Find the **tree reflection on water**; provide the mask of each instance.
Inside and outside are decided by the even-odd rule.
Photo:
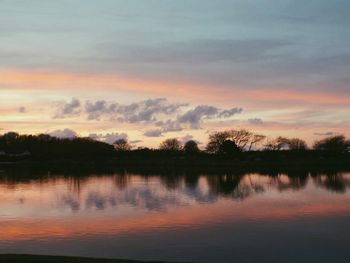
[[[157,174],[148,173],[140,174],[135,174],[123,171],[108,173],[79,174],[29,173],[3,173],[0,179],[0,186],[10,191],[19,187],[23,188],[34,186],[43,188],[51,186],[59,201],[57,206],[68,207],[71,211],[76,212],[82,209],[88,210],[90,209],[103,210],[107,208],[116,208],[120,205],[126,205],[151,210],[162,211],[175,206],[187,206],[193,203],[213,203],[221,199],[241,201],[272,190],[277,192],[294,191],[301,191],[310,183],[318,188],[341,194],[345,193],[350,185],[350,175],[342,172],[323,172],[319,173],[302,171],[285,173],[268,172],[262,173],[234,173],[206,174],[193,172],[176,172]],[[58,189],[56,185],[64,185],[64,189]],[[20,198],[25,203],[26,196]]]

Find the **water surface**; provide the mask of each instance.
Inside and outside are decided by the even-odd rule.
[[[348,247],[350,243],[350,195],[348,189],[350,185],[350,173],[313,174],[309,173],[263,175],[259,174],[176,174],[160,175],[121,173],[98,175],[91,174],[84,176],[50,175],[25,178],[12,176],[3,171],[0,177],[0,253],[21,253],[157,260],[208,262],[349,262],[350,254]]]

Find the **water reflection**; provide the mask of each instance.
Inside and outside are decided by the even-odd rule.
[[[187,233],[193,233],[194,237],[188,237],[192,243],[187,245],[195,251],[198,245],[205,243],[204,248],[210,250],[216,248],[208,241],[199,236],[206,234],[220,234],[222,249],[232,250],[232,232],[224,231],[248,222],[253,229],[267,222],[290,222],[307,218],[322,218],[344,216],[350,216],[350,196],[347,191],[350,186],[350,173],[331,172],[327,173],[311,173],[307,172],[289,173],[248,174],[238,173],[212,174],[182,173],[160,174],[135,174],[124,172],[105,174],[78,175],[55,174],[16,174],[3,172],[0,178],[0,252],[67,254],[63,240],[71,245],[69,255],[92,256],[128,257],[134,258],[136,254],[143,259],[193,260],[193,259],[211,262],[225,262],[224,258],[211,260],[204,254],[195,258],[187,254],[183,258],[174,256],[171,245],[162,239],[164,234],[173,235],[186,229]],[[119,245],[121,240],[132,247],[147,236],[152,242],[142,245],[149,249],[141,253],[123,246],[116,248],[116,241]],[[80,242],[91,242],[97,249],[81,249]],[[157,241],[164,254],[154,255],[155,245]],[[254,236],[252,242],[261,242],[264,236]],[[100,242],[104,248],[99,247]]]
[[[314,174],[310,173],[261,175],[263,174],[234,174],[230,173],[217,175],[182,174],[160,175],[139,175],[123,173],[108,175],[73,176],[57,175],[43,176],[38,179],[31,179],[6,175],[0,176],[0,186],[2,199],[0,205],[12,206],[11,201],[27,207],[39,201],[51,209],[69,209],[74,212],[82,210],[96,210],[117,209],[121,204],[148,210],[163,211],[171,207],[186,206],[196,203],[214,203],[221,199],[242,201],[253,196],[268,192],[301,191],[308,185],[340,194],[345,194],[350,185],[350,173],[342,173]]]
[[[312,176],[317,186],[321,187],[333,192],[341,193],[345,193],[346,189],[350,187],[350,183],[349,176],[343,174],[343,173],[333,172],[335,173],[331,173],[324,175],[314,175]]]

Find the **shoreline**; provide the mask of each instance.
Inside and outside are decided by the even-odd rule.
[[[46,159],[42,158],[24,159],[0,160],[0,166],[25,165],[79,165],[94,167],[104,166],[113,167],[121,167],[125,168],[130,167],[138,167],[171,166],[187,168],[188,167],[229,167],[234,168],[257,167],[283,167],[288,166],[293,167],[303,167],[307,166],[312,167],[324,167],[328,166],[339,167],[345,167],[350,168],[350,154],[338,156],[337,155],[324,157],[322,156],[292,156],[286,155],[264,156],[241,156],[233,158],[224,158],[216,156],[200,156],[196,157],[176,156],[166,156],[158,158],[144,156],[140,157],[128,156],[100,159],[99,158],[93,159]]]
[[[99,258],[77,257],[56,256],[40,255],[16,254],[0,254],[0,262],[29,263],[177,263],[175,262],[153,261],[140,261],[136,260],[118,259],[105,259]]]
[[[188,160],[184,162],[173,160],[155,162],[147,161],[139,162],[135,160],[129,160],[128,162],[114,161],[61,161],[24,161],[8,163],[4,163],[0,162],[0,177],[18,179],[24,178],[31,179],[47,177],[60,175],[79,178],[89,176],[92,174],[99,176],[106,175],[140,174],[148,176],[154,175],[161,176],[175,176],[184,175],[188,176],[229,174],[240,176],[244,174],[263,174],[276,176],[283,174],[293,177],[309,174],[316,174],[333,175],[337,173],[346,173],[350,172],[350,162],[342,162],[338,163],[326,162],[310,162],[306,161],[302,162],[291,161],[287,162],[258,162],[240,161],[234,162],[222,160],[221,161],[197,162],[192,162]]]

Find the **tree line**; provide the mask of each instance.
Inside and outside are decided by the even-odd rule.
[[[32,135],[20,135],[15,132],[10,132],[0,136],[0,157],[13,157],[11,158],[20,157],[34,157],[42,159],[60,158],[67,159],[103,158],[111,156],[115,153],[114,146],[88,138],[81,138],[79,137],[71,139],[60,139],[46,134]]]
[[[245,129],[220,131],[211,133],[209,136],[208,142],[204,150],[200,150],[198,143],[194,140],[190,140],[182,144],[180,140],[176,138],[170,138],[163,141],[157,150],[163,151],[192,153],[191,154],[203,152],[211,154],[228,155],[241,152],[260,151],[289,151],[300,152],[313,150],[316,151],[322,151],[338,153],[343,153],[350,152],[350,140],[343,135],[338,135],[330,136],[320,140],[315,141],[311,149],[309,148],[306,142],[299,138],[289,138],[280,136],[274,139],[269,139],[264,135],[254,133]],[[132,151],[132,146],[124,139],[119,139],[114,144],[115,149],[118,151]],[[139,146],[138,150],[149,149],[140,147]]]
[[[159,157],[164,153],[195,155],[201,154],[214,155],[237,155],[243,152],[283,152],[308,152],[312,151],[336,153],[346,153],[350,151],[350,140],[343,135],[339,135],[331,136],[315,142],[310,149],[304,140],[297,138],[278,137],[270,141],[266,136],[243,129],[237,130],[236,129],[214,132],[209,135],[208,142],[203,150],[201,150],[196,140],[189,140],[183,144],[178,138],[170,138],[163,141],[157,149],[152,149],[141,147],[134,149],[130,143],[124,139],[119,139],[112,145],[89,138],[78,137],[70,139],[60,139],[46,134],[32,135],[22,135],[12,132],[0,135],[0,157],[8,156],[17,157],[30,156],[44,159],[48,158],[77,159],[91,158],[89,159],[103,158],[117,156],[124,152],[125,153],[137,152],[143,155],[159,153]]]

